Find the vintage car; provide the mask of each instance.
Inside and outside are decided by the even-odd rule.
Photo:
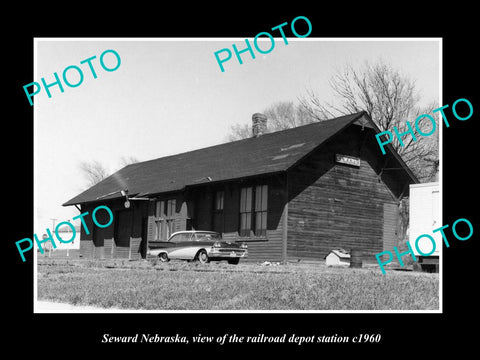
[[[207,263],[212,260],[226,260],[231,264],[238,264],[241,258],[247,257],[248,252],[248,248],[246,243],[239,244],[239,243],[223,241],[220,233],[209,231],[180,231],[172,234],[167,241],[160,241],[150,242],[149,246],[148,255],[157,256],[161,261],[165,262],[171,259],[194,260],[203,263]]]

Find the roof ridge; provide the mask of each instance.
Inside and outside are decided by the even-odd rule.
[[[156,158],[128,165],[110,175],[102,181],[79,194],[62,205],[64,206],[98,200],[100,195],[105,200],[105,194],[118,190],[119,186],[128,187],[130,194],[149,194],[174,191],[181,189],[190,184],[196,179],[202,178],[209,178],[217,181],[285,171],[327,140],[366,113],[362,111],[357,113],[345,115],[335,118],[303,125],[296,127],[264,134],[258,137],[251,137]]]
[[[247,138],[224,142],[219,144],[212,145],[196,149],[186,151],[169,155],[157,157],[149,160],[142,161],[135,163],[127,165],[119,170],[121,170],[131,165],[143,164],[161,159],[166,159],[170,157],[175,157],[187,154],[190,154],[195,152],[231,144],[249,141],[253,141],[267,137],[278,135],[282,133],[293,131],[309,126],[318,125],[323,123],[332,121],[336,121],[341,118],[348,117],[359,117],[367,111],[361,111],[356,113],[344,115],[329,119],[323,120],[314,121],[314,122],[294,127],[271,132],[263,134],[257,137],[249,137]]]

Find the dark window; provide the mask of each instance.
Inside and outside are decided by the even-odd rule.
[[[158,241],[166,241],[169,237],[174,231],[175,211],[176,199],[170,199],[165,201],[161,200],[156,201],[155,206],[155,228],[154,239]]]
[[[240,236],[250,236],[252,230],[255,236],[265,236],[267,227],[267,211],[268,185],[257,185],[259,186],[241,188],[240,199],[240,228],[239,230]]]
[[[245,188],[241,188],[240,199],[240,236],[250,236],[251,225],[252,221],[252,196],[253,190],[252,192],[252,187],[247,187]]]
[[[217,191],[215,195],[215,210],[220,211],[218,210],[223,210],[224,206],[224,191]]]
[[[220,191],[216,191],[214,199],[213,223],[213,229],[214,231],[222,233],[224,229],[224,218],[223,214],[224,204],[224,192],[225,191],[221,190]]]
[[[175,217],[174,219],[175,214],[176,200],[174,199],[168,199],[166,203],[167,208],[166,211],[166,223],[167,233],[168,231],[167,237],[169,237],[173,232],[174,234],[174,229]]]
[[[154,239],[158,241],[167,239],[164,235],[163,227],[164,215],[164,201],[156,201],[155,206],[155,230]]]
[[[267,185],[261,185],[256,187],[255,192],[255,234],[257,236],[265,236],[267,227],[267,205],[268,189]]]

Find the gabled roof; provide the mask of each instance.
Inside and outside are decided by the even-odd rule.
[[[343,259],[350,259],[351,256],[350,253],[349,253],[344,250],[339,249],[337,250],[331,250],[331,251],[327,256],[331,254],[333,254],[337,256],[338,258]]]
[[[328,120],[314,123],[294,128],[245,139],[133,164],[125,167],[63,204],[65,206],[121,197],[120,191],[127,189],[130,196],[149,196],[160,193],[181,190],[188,186],[280,172],[284,172],[324,142],[349,125],[364,116],[371,120],[365,111]]]

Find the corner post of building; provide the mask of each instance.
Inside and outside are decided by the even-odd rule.
[[[289,198],[288,193],[289,195],[289,190],[288,185],[289,187],[288,176],[288,172],[286,172],[285,175],[285,203],[283,213],[282,239],[282,262],[285,266],[287,263],[287,245],[288,225],[288,210]]]
[[[131,236],[129,238],[129,245],[128,256],[128,260],[131,260],[131,256],[132,244],[132,240],[133,240]],[[133,228],[133,223],[132,226]]]

